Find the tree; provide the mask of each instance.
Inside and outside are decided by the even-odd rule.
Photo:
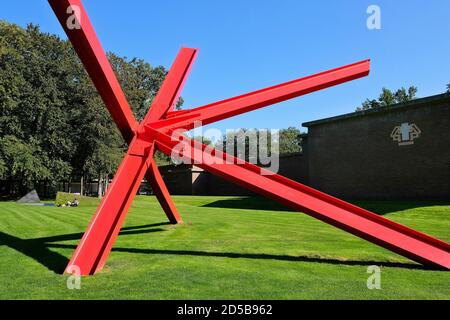
[[[123,157],[124,152],[122,148],[118,147],[113,148],[109,148],[105,145],[100,144],[98,147],[87,159],[83,169],[86,175],[93,177],[98,177],[98,196],[102,197],[106,191],[108,184],[110,175],[116,170],[120,163]]]
[[[407,90],[403,87],[394,92],[384,87],[382,88],[382,92],[377,100],[373,99],[366,99],[360,107],[356,108],[356,111],[361,111],[373,109],[383,107],[388,107],[394,104],[399,103],[403,103],[414,100],[416,96],[418,89],[414,86],[410,86]]]
[[[281,154],[285,154],[296,153],[301,151],[301,131],[298,129],[294,127],[288,127],[290,128],[280,130],[279,135],[279,153]]]
[[[0,179],[4,180],[5,179],[5,175],[7,171],[7,169],[5,161],[0,157]]]
[[[450,84],[447,84],[447,91],[445,92],[450,93]]]
[[[14,136],[9,135],[0,139],[0,157],[5,164],[6,169],[2,169],[6,172],[2,174],[8,179],[21,180],[22,182],[21,188],[26,191],[26,188],[32,188],[34,181],[50,179],[51,175],[51,171],[44,165],[48,162],[48,158],[44,155],[35,140],[28,144],[24,143]]]
[[[402,103],[410,101],[414,99],[415,99],[416,94],[417,92],[417,88],[413,86],[410,86],[407,91],[404,87],[403,87],[395,92],[394,95],[394,99],[395,103]]]
[[[372,109],[380,107],[380,103],[379,101],[374,99],[370,100],[371,99],[366,99],[362,104],[362,106],[357,108],[356,111],[360,111]]]
[[[23,179],[24,186],[32,184],[32,180],[48,179],[55,186],[56,182],[82,178],[97,179],[101,176],[105,179],[115,171],[127,147],[80,61],[70,43],[55,36],[41,32],[37,26],[29,25],[26,29],[0,20],[0,136],[3,142],[0,146],[0,174],[7,179]],[[137,119],[141,120],[147,112],[167,73],[163,66],[154,67],[140,59],[126,59],[109,52],[108,57]],[[24,171],[12,170],[10,166],[19,163],[33,164],[33,166],[24,167]],[[182,98],[176,106],[181,107]],[[169,159],[158,154],[161,159]]]
[[[32,187],[32,180],[54,179],[70,172],[70,165],[68,161],[72,154],[72,146],[69,135],[70,130],[65,113],[61,109],[61,104],[64,94],[59,87],[61,77],[65,74],[64,69],[68,66],[64,58],[66,49],[56,37],[42,34],[37,27],[30,25],[25,29],[4,22],[0,22],[0,86],[0,133],[4,138],[1,148],[7,168],[7,179],[17,179],[22,181],[22,187]],[[24,166],[21,170],[17,169],[20,164]]]
[[[228,152],[234,156],[247,161],[253,161],[257,159],[250,159],[251,156],[270,156],[274,154],[284,155],[299,152],[302,150],[301,145],[301,131],[294,127],[278,130],[278,138],[273,137],[271,130],[251,129],[246,129],[242,128],[235,131],[230,131],[220,140],[214,146]],[[232,146],[234,150],[229,150]],[[244,149],[242,143],[244,140]],[[265,144],[260,143],[265,141]]]
[[[378,99],[379,103],[380,101],[380,106],[383,107],[389,106],[395,103],[395,95],[392,91],[388,89],[383,87],[382,90],[382,91]]]
[[[161,66],[154,68],[143,60],[135,58],[129,60],[125,57],[119,57],[113,53],[109,53],[108,58],[121,84],[127,98],[136,117],[139,122],[144,118],[163,81],[167,74],[165,68]]]

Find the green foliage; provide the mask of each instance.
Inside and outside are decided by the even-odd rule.
[[[280,135],[279,140],[279,153],[281,154],[285,154],[296,153],[301,151],[301,131],[298,129],[294,127],[288,127],[290,128],[280,130],[279,135]]]
[[[273,136],[271,130],[246,129],[242,128],[235,131],[230,131],[220,140],[215,145],[216,148],[223,148],[224,151],[227,150],[227,142],[231,144],[234,139],[234,148],[233,155],[244,160],[249,161],[249,154],[255,154],[262,155],[269,156],[273,153],[282,155],[300,152],[302,151],[301,144],[301,131],[293,126],[288,128],[279,130],[277,139]],[[238,136],[245,137],[245,155],[244,150],[237,149],[238,141]],[[261,139],[261,135],[267,137]],[[266,142],[262,144],[261,142]]]
[[[167,165],[169,165],[173,163],[171,160],[171,157],[163,153],[158,150],[155,153],[154,157],[155,161],[156,162],[158,166]]]
[[[395,103],[395,93],[394,93],[390,90],[386,88],[382,88],[382,92],[378,100],[380,102],[380,106],[383,107],[391,105]]]
[[[16,177],[18,179],[22,180],[25,186],[32,186],[33,181],[50,179],[51,173],[45,164],[48,162],[48,158],[42,152],[38,145],[33,143],[29,144],[22,143],[19,139],[14,136],[8,135],[0,139],[0,155],[6,169],[3,175]]]
[[[125,57],[119,57],[113,53],[109,53],[108,57],[115,72],[120,82],[135,115],[139,122],[144,118],[164,79],[167,73],[167,71],[161,66],[153,68],[143,60],[135,58],[129,60]]]
[[[105,145],[99,144],[98,148],[94,150],[92,154],[90,154],[85,163],[84,170],[85,174],[92,177],[96,177],[102,174],[114,172],[120,164],[121,160],[123,159],[124,153],[123,149],[118,147],[114,148],[109,148]]]
[[[5,161],[0,157],[0,179],[4,179],[6,171],[7,171],[7,169]]]
[[[46,179],[53,182],[68,180],[74,177],[96,178],[113,174],[119,164],[126,146],[121,136],[70,43],[50,34],[42,33],[37,26],[29,25],[26,29],[0,20],[0,137],[4,137],[0,146],[0,174],[3,179],[23,180],[24,187],[31,186],[35,180]],[[141,120],[147,111],[167,73],[163,66],[153,67],[141,59],[126,59],[109,52],[108,56],[137,119]]]
[[[394,92],[389,89],[383,87],[380,95],[377,100],[373,99],[367,99],[363,102],[361,106],[356,109],[356,111],[361,111],[366,110],[383,107],[388,107],[394,104],[400,103],[404,103],[415,99],[418,89],[414,86],[410,86],[407,90],[403,87]]]

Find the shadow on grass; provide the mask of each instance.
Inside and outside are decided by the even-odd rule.
[[[270,260],[288,261],[297,262],[320,263],[337,265],[356,266],[369,266],[374,265],[388,267],[422,270],[431,270],[440,271],[440,269],[428,266],[412,263],[393,262],[385,261],[355,260],[343,260],[328,258],[305,256],[299,256],[279,255],[269,254],[247,253],[219,252],[191,251],[192,250],[170,250],[148,249],[126,248],[113,248],[112,251],[139,254],[154,254],[167,255],[186,256],[209,257],[247,259]],[[49,247],[60,248],[75,248],[75,246],[71,245],[50,244]]]
[[[203,205],[202,207],[220,208],[233,209],[261,210],[270,211],[286,211],[295,212],[295,210],[269,199],[263,197],[255,196],[244,197],[234,198],[219,200]]]
[[[0,246],[5,245],[31,258],[56,273],[61,274],[63,273],[69,261],[68,258],[58,253],[54,252],[49,249],[54,242],[63,241],[77,240],[81,239],[84,233],[76,233],[61,235],[31,239],[22,239],[0,231]],[[129,227],[122,228],[119,235],[124,235],[141,234],[164,231],[166,229],[158,228],[154,228],[169,224],[168,221],[164,223],[160,223]],[[76,246],[67,246],[71,248],[76,248]]]
[[[272,260],[302,262],[331,264],[335,265],[362,266],[376,265],[380,266],[424,270],[440,270],[435,268],[412,263],[358,260],[341,260],[337,259],[305,256],[297,256],[266,254],[250,253],[216,252],[185,250],[169,250],[126,248],[113,248],[112,251],[117,252],[122,252],[134,254],[154,254],[184,256],[211,257],[246,259]],[[57,274],[62,274],[69,261],[68,258],[56,252],[49,250],[52,248],[75,249],[77,245],[63,244],[59,244],[54,242],[76,240],[82,239],[83,233],[77,233],[30,239],[22,239],[0,231],[0,245],[5,245],[33,259]],[[119,235],[141,234],[164,231],[166,230],[158,227],[169,224],[169,222],[153,224],[123,228]]]
[[[349,202],[365,209],[381,215],[422,207],[437,206],[450,206],[450,201],[426,200],[413,200],[409,201],[389,200],[353,200]],[[203,205],[202,207],[233,209],[255,210],[274,211],[279,211],[296,212],[293,209],[266,198],[255,196],[250,196],[248,197],[244,197],[219,200]]]
[[[365,209],[376,213],[382,215],[398,212],[406,210],[415,209],[424,207],[441,206],[450,206],[450,201],[436,200],[362,200],[358,201],[353,201],[351,202]]]

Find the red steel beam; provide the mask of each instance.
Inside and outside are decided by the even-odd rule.
[[[143,131],[145,125],[159,120],[166,115],[167,111],[174,107],[178,100],[180,93],[195,60],[197,53],[197,49],[187,48],[182,48],[179,52],[151,106],[146,116],[142,122],[138,131]],[[183,222],[178,212],[158,169],[155,161],[151,158],[151,165],[146,175],[146,178],[150,185],[169,221],[174,224]]]
[[[153,125],[154,128],[179,129],[190,130],[194,128],[194,122],[200,122],[205,125],[247,112],[283,101],[304,95],[309,93],[340,84],[368,75],[370,70],[370,60],[366,60],[333,69],[267,88],[245,94],[239,96],[192,109],[172,112],[168,114],[167,120],[163,120]]]
[[[134,139],[112,182],[100,204],[84,235],[70,261],[66,269],[68,273],[72,272],[74,266],[80,268],[81,275],[91,275],[102,269],[114,242],[118,235],[132,201],[135,196],[144,176],[150,165],[154,150],[153,145],[138,139]]]
[[[153,191],[170,222],[173,224],[177,224],[182,223],[182,219],[177,210],[171,198],[168,190],[161,175],[157,165],[153,157],[149,162],[149,169],[146,175],[147,180],[150,184]]]
[[[48,0],[51,6],[83,64],[111,115],[119,130],[127,143],[130,143],[134,136],[134,132],[137,128],[138,124],[134,117],[130,107],[112,68],[98,39],[87,14],[80,0]],[[73,13],[68,13],[69,7],[75,10],[80,10],[79,21],[80,28],[69,28],[68,20]]]
[[[182,48],[178,54],[159,91],[152,104],[150,109],[143,122],[144,125],[159,120],[164,117],[168,111],[174,108],[179,98],[181,90],[185,82],[197,55],[197,50],[190,48]]]
[[[196,141],[184,137],[184,142],[180,142],[166,134],[150,129],[155,136],[158,149],[170,156],[174,148],[185,150],[182,155],[198,166],[218,176],[294,209],[305,213],[327,223],[420,263],[431,265],[441,268],[450,269],[450,245],[442,241],[399,224],[366,210],[279,175],[270,172],[250,163],[238,164],[243,162],[218,150],[211,152],[204,152],[206,148],[210,148]],[[185,147],[180,148],[180,144]]]

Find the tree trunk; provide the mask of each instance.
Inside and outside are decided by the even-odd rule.
[[[98,198],[102,198],[103,196],[103,183],[102,174],[99,175],[98,184]]]
[[[105,179],[105,183],[104,194],[106,193],[109,187],[109,175],[106,175]]]
[[[80,195],[83,196],[84,194],[84,177],[85,176],[81,175],[80,184]]]

